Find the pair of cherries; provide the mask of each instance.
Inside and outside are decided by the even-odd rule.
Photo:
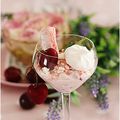
[[[44,51],[42,50],[39,54],[38,52],[39,61],[39,65],[42,67],[46,67],[50,69],[50,70],[55,69],[53,68],[57,65],[58,59],[58,54],[56,50],[52,48],[50,48]],[[16,82],[16,83],[20,82],[20,81],[22,78],[22,73],[20,69],[12,66],[8,68],[7,68],[4,73],[5,79],[10,82]],[[30,71],[30,67],[27,71],[27,77],[26,75],[27,80],[31,83],[34,83],[36,80],[36,76],[35,76],[36,74],[33,69],[31,70]],[[37,74],[38,81],[40,82],[42,81],[43,83],[43,81]]]
[[[26,75],[26,79],[29,81],[32,81],[30,82],[34,84],[32,84],[28,87],[26,92],[21,95],[19,100],[20,106],[24,109],[29,109],[33,108],[36,104],[40,104],[44,103],[45,99],[46,100],[48,93],[48,89],[46,85],[44,80],[40,77],[38,75],[34,69],[35,68],[29,67],[31,68],[27,69]]]
[[[47,100],[48,90],[48,89],[44,82],[41,79],[37,74],[34,69],[31,69],[31,70],[27,72],[26,77],[28,79],[31,81],[34,81],[34,79],[37,79],[38,83],[37,84],[33,84],[28,87],[27,92],[23,94],[20,98],[20,104],[23,109],[30,109],[34,107],[36,103],[37,104],[40,104],[45,102],[48,103],[52,100],[48,98]],[[56,51],[57,50],[52,49],[54,48],[50,48],[44,51],[40,51],[42,52],[38,54],[38,57],[40,57],[39,59],[39,63],[41,67],[46,67],[50,69],[50,70],[55,69],[53,68],[57,65],[58,59],[58,55]],[[49,92],[51,92],[50,89]],[[46,59],[46,63],[45,61]]]
[[[41,79],[37,74],[33,68],[29,69],[29,70],[26,75],[26,78],[31,80],[34,81],[34,78],[37,77],[38,81],[38,83],[32,84],[27,88],[27,92],[23,93],[20,97],[19,104],[20,102],[20,105],[22,108],[28,110],[26,109],[31,109],[35,107],[36,104],[40,104],[44,103],[49,104],[53,99],[58,100],[58,97],[49,98],[48,95],[49,94],[51,94],[57,92],[56,90],[52,89],[48,89],[44,81],[44,80]]]
[[[26,79],[31,83],[35,83],[37,80],[37,84],[32,84],[28,87],[27,92],[23,93],[20,97],[20,101],[19,99],[20,106],[24,109],[30,109],[34,107],[36,103],[37,104],[40,104],[45,102],[48,103],[52,100],[48,99],[47,100],[48,90],[48,89],[46,85],[45,84],[44,80],[39,76],[38,75],[32,67],[28,69],[27,68]],[[39,63],[41,67],[46,67],[50,69],[51,70],[55,68],[53,67],[57,65],[58,58],[58,55],[56,51],[56,50],[52,49],[54,48],[50,48],[44,51],[40,51],[42,52],[37,55],[40,55]],[[14,82],[18,82],[22,79],[21,75],[22,73],[20,69],[15,67],[8,67],[10,68],[6,69],[4,74],[7,81]],[[44,60],[47,60],[47,63],[45,64]]]
[[[28,87],[26,92],[21,95],[20,98],[19,102],[21,107],[24,109],[30,109],[34,107],[36,105],[34,104],[39,104],[43,103],[46,99],[48,94],[48,89],[46,85],[45,86],[45,81],[40,77],[38,75],[34,69],[35,68],[29,67],[27,70],[25,78],[31,83],[34,83],[32,84]],[[19,83],[22,78],[22,73],[20,69],[12,66],[8,68],[7,68],[4,73],[6,80],[10,82],[15,82],[19,84],[18,81]],[[36,80],[37,78],[37,82],[36,84]]]

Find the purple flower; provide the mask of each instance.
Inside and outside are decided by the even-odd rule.
[[[90,90],[92,94],[96,99],[98,102],[98,103],[102,110],[105,110],[109,108],[108,100],[107,93],[107,85],[109,84],[109,80],[107,76],[106,75],[102,75],[98,78],[94,76],[92,78],[89,83],[90,83]]]
[[[96,98],[99,91],[97,88],[91,88],[91,91],[94,97]]]
[[[99,107],[100,105],[101,109],[105,110],[109,108],[108,99],[109,98],[105,95],[103,95],[101,101],[99,103]]]
[[[58,100],[60,101],[57,101],[53,100],[50,104],[47,115],[47,120],[60,120],[61,118],[60,113],[62,108],[61,103],[61,99]]]
[[[90,30],[89,26],[87,22],[81,22],[79,26],[79,34],[83,36],[87,36],[89,34]]]
[[[99,105],[103,111],[104,110],[105,110],[109,108],[109,106],[108,102],[106,102],[104,103]]]
[[[108,77],[105,75],[103,75],[100,79],[100,86],[105,87],[109,84]]]

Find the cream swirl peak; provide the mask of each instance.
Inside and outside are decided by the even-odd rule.
[[[91,69],[94,65],[94,54],[93,50],[88,50],[85,46],[81,46],[76,44],[75,45],[71,45],[73,46],[67,48],[65,51],[65,58],[68,65],[70,65],[73,69],[78,70],[84,70]]]

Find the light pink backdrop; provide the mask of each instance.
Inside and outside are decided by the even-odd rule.
[[[68,6],[81,10],[83,13],[88,14],[94,13],[96,14],[95,17],[93,17],[92,21],[98,24],[103,25],[113,25],[119,22],[118,18],[119,4],[119,0],[1,0],[2,2],[2,13],[9,12],[13,12],[23,10],[30,10],[39,11],[44,8],[48,8],[51,4],[54,8],[60,8],[61,6],[65,6],[65,9]]]
[[[108,111],[101,111],[93,99],[88,93],[85,88],[81,87],[79,90],[80,94],[81,94],[80,99],[80,106],[78,106],[72,105],[71,110],[71,115],[72,119],[70,120],[118,120],[118,98],[119,92],[118,94],[119,89],[118,84],[118,79],[116,78],[112,78],[111,80],[112,84],[109,87],[109,95],[110,107]],[[46,105],[42,105],[38,106],[34,109],[29,111],[25,111],[19,108],[18,102],[20,95],[21,94],[26,90],[24,89],[14,88],[6,86],[2,86],[2,105],[1,103],[2,109],[2,119],[0,120],[44,120],[44,115],[46,112],[48,108]],[[84,14],[96,13],[95,17],[91,20],[95,23],[102,25],[113,25],[117,23],[118,23],[118,0],[66,0],[69,1],[69,6],[82,10]],[[66,1],[64,0],[2,0],[2,13],[8,12],[12,12],[29,9],[30,10],[38,11],[42,8],[47,7],[48,9],[49,4],[46,3],[52,3],[56,6],[57,5],[65,5],[60,1]],[[3,60],[2,63],[3,65]]]

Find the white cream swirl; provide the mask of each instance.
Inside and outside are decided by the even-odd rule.
[[[93,68],[95,63],[94,52],[93,50],[88,50],[85,46],[81,46],[76,44],[75,45],[71,45],[73,46],[67,48],[65,51],[65,57],[67,64],[69,64],[73,69],[78,70],[89,70]]]

